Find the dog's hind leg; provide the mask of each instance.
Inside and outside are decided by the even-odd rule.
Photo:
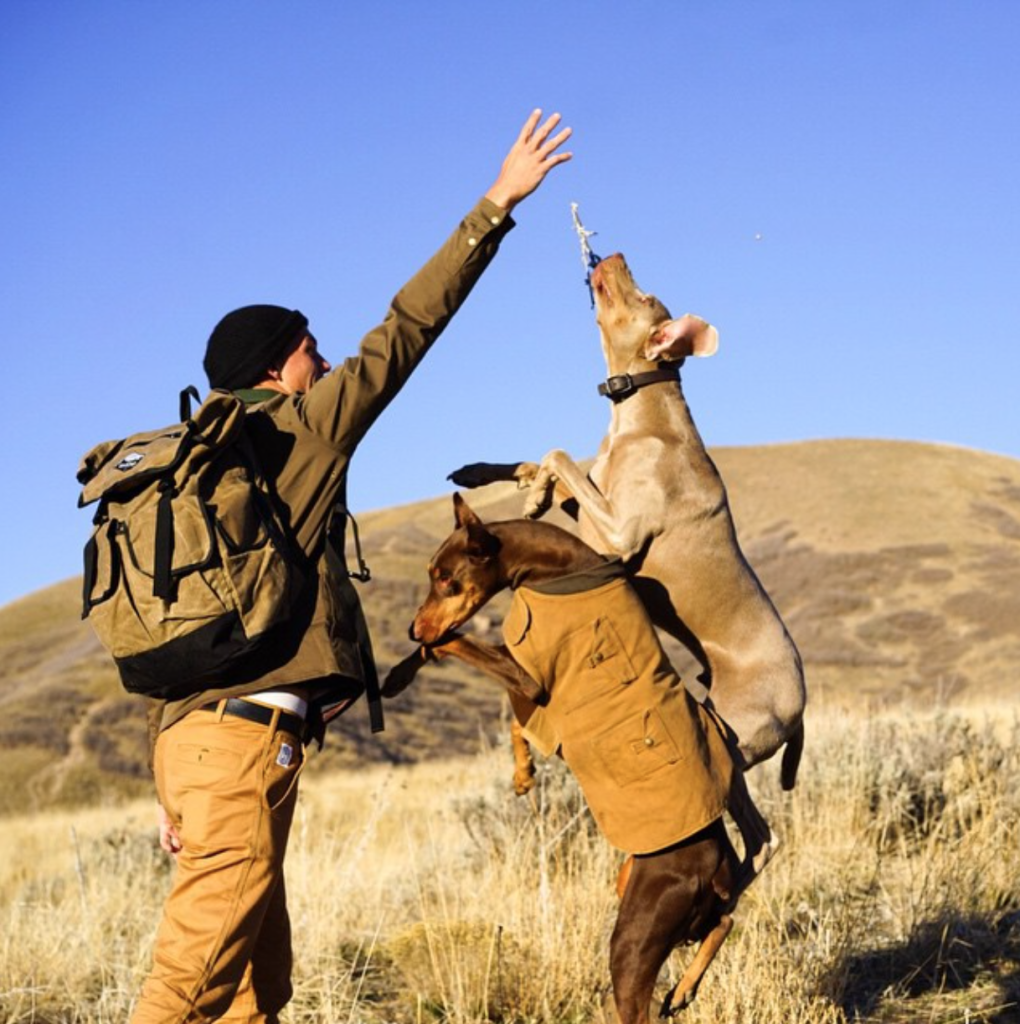
[[[696,955],[697,968],[688,968],[690,984],[682,995],[689,1003],[697,984],[726,934],[715,936],[723,910],[732,908],[734,854],[720,819],[701,832],[666,850],[632,858],[624,867],[618,887],[623,889],[620,910],[610,943],[610,967],[617,1012],[623,1024],[646,1024],[658,974],[674,946],[705,937],[704,952]]]
[[[738,893],[744,890],[764,868],[779,848],[780,843],[748,792],[744,773],[736,769],[732,774],[730,790],[728,796],[728,810],[740,834],[744,848],[744,857],[739,872],[739,877],[736,887]]]
[[[680,981],[667,995],[660,1010],[660,1017],[665,1018],[671,1017],[691,1005],[697,993],[698,987],[702,978],[733,927],[732,915],[724,914],[702,942]]]
[[[783,789],[788,791],[794,788],[797,773],[803,751],[805,738],[803,719],[787,740],[781,763],[781,784]]]

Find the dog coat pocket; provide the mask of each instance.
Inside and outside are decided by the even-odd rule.
[[[527,634],[531,621],[531,613],[524,595],[519,591],[515,595],[510,607],[504,619],[502,630],[505,641],[512,646],[519,646]]]
[[[634,681],[637,675],[618,633],[611,620],[603,615],[565,639],[556,660],[557,676],[570,674],[571,682],[569,689],[565,686],[562,713],[568,714],[588,705],[597,699]]]
[[[631,716],[594,737],[590,741],[592,751],[605,773],[618,785],[622,787],[640,780],[668,765],[676,764],[682,757],[657,708],[648,708]]]

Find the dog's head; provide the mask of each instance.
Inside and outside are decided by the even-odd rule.
[[[674,320],[664,304],[654,296],[643,292],[638,288],[622,254],[615,254],[601,261],[592,271],[591,282],[604,353],[610,374],[629,372],[642,362],[681,362],[688,356],[710,356],[718,349],[718,333],[715,327],[699,317],[689,314]]]
[[[505,585],[501,579],[499,555],[502,545],[498,537],[491,533],[458,493],[453,498],[456,528],[435,553],[428,566],[430,589],[426,599],[417,612],[410,630],[411,639],[427,645],[436,643],[466,622]]]

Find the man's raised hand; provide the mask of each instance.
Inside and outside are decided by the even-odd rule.
[[[486,194],[486,198],[508,211],[537,188],[552,168],[572,158],[572,152],[557,152],[558,148],[572,135],[572,128],[564,128],[554,136],[550,137],[561,119],[560,113],[554,113],[539,127],[542,111],[538,108],[532,112],[506,157],[496,181]]]

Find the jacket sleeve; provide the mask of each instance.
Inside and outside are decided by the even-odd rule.
[[[393,399],[466,298],[498,250],[502,238],[514,225],[507,212],[483,198],[459,225],[444,244],[395,296],[382,323],[364,337],[357,355],[347,359],[298,401],[298,412],[306,427],[334,446],[351,452],[389,402]]]

